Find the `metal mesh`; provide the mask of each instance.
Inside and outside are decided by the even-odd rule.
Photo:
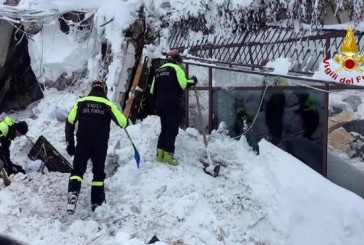
[[[298,31],[291,29],[287,29],[271,27],[261,31],[252,31],[246,30],[236,34],[232,38],[214,37],[210,35],[203,35],[198,39],[192,37],[197,35],[192,29],[192,26],[189,31],[184,24],[182,29],[178,25],[173,29],[176,30],[169,40],[169,46],[180,50],[189,49],[189,54],[205,59],[214,59],[220,62],[231,64],[236,64],[250,66],[260,66],[263,61],[273,60],[283,57],[292,59],[292,64],[291,71],[311,74],[315,72],[326,55],[331,57],[339,52],[341,44],[346,33],[346,30],[306,30]],[[360,52],[363,52],[364,46],[363,33],[355,33],[357,42],[360,48]]]

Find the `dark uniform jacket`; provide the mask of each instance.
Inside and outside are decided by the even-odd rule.
[[[108,100],[104,93],[98,89],[93,89],[88,96],[80,98],[72,108],[67,119],[65,131],[66,135],[66,140],[68,144],[74,144],[74,136],[75,124],[78,120],[77,138],[78,142],[92,140],[96,140],[104,143],[108,141],[111,121],[112,120],[119,126],[124,128],[128,125],[128,121],[124,114],[120,111],[114,103]]]
[[[171,62],[168,62],[156,70],[153,82],[150,91],[150,93],[155,95],[156,99],[156,103],[157,109],[160,107],[175,107],[181,105],[183,94],[183,90],[195,84],[192,79],[187,79],[184,70],[178,65]]]

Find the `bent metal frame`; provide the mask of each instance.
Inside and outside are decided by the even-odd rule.
[[[260,31],[251,31],[247,30],[235,33],[234,37],[229,39],[221,37],[215,37],[213,42],[208,42],[212,37],[202,36],[202,40],[189,40],[196,28],[187,27],[181,23],[175,25],[173,34],[169,38],[169,47],[178,49],[181,52],[188,50],[188,55],[185,59],[187,74],[190,65],[206,67],[208,70],[208,86],[204,86],[198,85],[197,90],[208,92],[209,113],[208,114],[208,129],[210,133],[212,129],[213,102],[212,94],[213,90],[218,90],[223,88],[212,85],[212,70],[217,69],[261,75],[278,76],[270,73],[272,71],[261,65],[264,61],[274,60],[281,57],[289,57],[294,61],[290,70],[284,77],[304,82],[307,84],[313,83],[316,88],[327,91],[324,95],[324,116],[323,163],[323,175],[327,178],[327,155],[328,133],[329,101],[329,90],[357,89],[362,89],[362,87],[345,85],[310,79],[325,57],[331,57],[337,53],[346,34],[346,30],[303,30],[298,32],[292,29],[287,29],[276,27],[270,27]],[[360,53],[363,53],[364,45],[363,32],[354,32]],[[240,90],[259,89],[264,90],[264,86],[256,87],[248,86],[230,87],[232,89]],[[280,90],[305,88],[299,86],[279,86]],[[186,96],[186,114],[188,123],[188,96]]]

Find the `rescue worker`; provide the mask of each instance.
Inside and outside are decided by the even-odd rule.
[[[155,95],[157,115],[160,117],[161,127],[161,131],[158,139],[156,161],[166,163],[175,166],[179,165],[178,161],[174,158],[175,146],[175,140],[178,133],[179,125],[181,118],[180,112],[183,100],[184,90],[189,87],[195,85],[197,82],[197,78],[193,76],[189,79],[186,76],[185,72],[181,66],[182,58],[177,50],[172,50],[167,53],[166,58],[167,62],[155,71],[154,78],[150,89],[150,93]]]
[[[252,122],[253,121],[253,117],[246,109],[243,100],[236,100],[234,104],[235,114],[233,125],[235,136],[241,136],[246,130]]]
[[[285,110],[286,102],[286,98],[285,91],[280,89],[273,89],[265,94],[264,102],[261,107],[259,111],[264,111],[265,121],[266,126],[268,131],[267,140],[275,145],[279,145],[283,138],[283,119]],[[271,87],[280,86],[289,86],[289,82],[286,78],[279,76],[263,76],[263,85]],[[266,66],[270,59],[263,59],[260,64],[262,66]]]
[[[20,172],[26,174],[22,167],[13,163],[10,158],[10,151],[11,141],[20,136],[25,135],[28,131],[28,124],[24,121],[15,122],[15,120],[9,116],[6,116],[0,123],[0,140],[1,144],[0,153],[0,169],[5,168],[7,174],[16,174]]]
[[[296,97],[297,95],[299,108],[294,112],[298,114],[299,114],[302,124],[303,132],[302,136],[311,139],[313,133],[314,133],[317,128],[319,124],[319,114],[317,110],[316,102],[312,96],[310,96],[308,92],[295,92],[294,94]]]
[[[267,96],[267,100],[265,102],[265,120],[268,131],[268,140],[272,143],[276,145],[280,143],[282,139],[283,133],[283,120],[285,105],[285,96],[283,92],[283,90],[281,93],[269,94],[269,96]]]
[[[283,136],[283,119],[285,110],[286,102],[286,96],[284,90],[275,90],[275,89],[266,93],[265,97],[264,109],[265,121],[268,131],[268,140],[275,145],[279,145],[281,143]],[[289,84],[287,79],[282,77],[273,76],[265,76],[263,83],[264,85],[277,86],[288,86]]]
[[[91,206],[93,211],[105,201],[104,183],[105,175],[104,169],[108,146],[108,142],[110,129],[110,123],[112,119],[119,127],[127,128],[128,121],[124,114],[118,109],[116,105],[107,98],[107,87],[105,83],[99,80],[92,82],[92,88],[90,92],[87,96],[80,98],[72,108],[67,119],[65,129],[65,134],[67,145],[67,152],[70,156],[74,155],[73,168],[70,176],[68,188],[68,203],[67,210],[71,215],[76,207],[77,200],[81,187],[83,176],[86,170],[88,159],[92,160],[92,166],[93,179],[91,185]],[[78,126],[76,135],[77,139],[77,144],[75,147],[74,133],[75,129],[75,125],[78,120]]]

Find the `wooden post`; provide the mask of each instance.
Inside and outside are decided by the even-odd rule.
[[[135,97],[137,88],[140,81],[141,75],[143,68],[144,61],[143,57],[142,57],[139,62],[137,69],[134,76],[132,86],[129,92],[128,100],[126,101],[126,105],[124,111],[123,111],[126,117],[129,118],[129,114],[130,114],[133,101]]]

